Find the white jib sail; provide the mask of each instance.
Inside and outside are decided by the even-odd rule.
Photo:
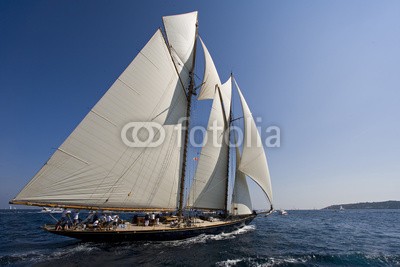
[[[60,205],[73,205],[106,208],[177,208],[177,195],[181,164],[181,148],[178,143],[183,132],[176,129],[179,119],[186,114],[186,97],[162,34],[159,29],[146,45],[105,94],[41,169],[16,197],[13,201],[36,203],[46,203]],[[131,122],[152,122],[162,124],[165,131],[165,139],[159,147],[129,147],[122,141],[121,132],[125,125]],[[132,129],[126,133],[127,141],[132,135]],[[161,136],[159,130],[154,130],[156,138]]]
[[[242,215],[251,214],[252,212],[252,206],[251,199],[247,182],[245,174],[238,170],[237,170],[235,179],[233,195],[232,204],[232,211],[233,215]]]
[[[233,215],[244,215],[252,213],[252,204],[249,190],[245,174],[241,172],[238,168],[240,164],[240,152],[238,146],[236,146],[236,171],[235,180],[232,198],[232,202],[231,211]]]
[[[200,100],[209,99],[213,99],[214,95],[215,97],[216,86],[220,86],[221,82],[216,68],[212,58],[207,48],[201,38],[200,39],[203,48],[204,54],[205,65],[204,74],[203,80],[200,92],[198,98]]]
[[[239,167],[238,169],[242,172],[247,175],[257,183],[262,189],[267,196],[272,205],[272,190],[270,176],[266,157],[262,142],[252,115],[240,89],[235,80],[235,84],[237,88],[242,106],[244,119],[244,132],[243,149]]]
[[[226,185],[226,181],[228,174],[227,163],[228,165],[228,150],[227,143],[223,140],[228,133],[226,128],[226,124],[229,120],[229,114],[231,102],[232,87],[231,86],[231,78],[221,86],[220,90],[216,91],[209,119],[206,135],[207,139],[201,151],[193,183],[188,198],[188,206],[196,208],[211,209],[225,209]],[[220,92],[222,97],[227,118],[225,118],[223,113]],[[218,127],[220,130],[214,132],[214,137],[212,129],[213,125]]]
[[[194,47],[196,35],[196,27],[198,14],[196,10],[195,12],[190,13],[168,16],[163,16],[163,21],[167,36],[168,42],[172,49],[178,56],[183,63],[187,71],[191,71],[193,66],[194,58]]]

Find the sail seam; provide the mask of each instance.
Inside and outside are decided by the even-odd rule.
[[[68,152],[60,148],[57,148],[57,150],[66,154],[86,164],[90,164],[88,162]]]
[[[124,84],[126,86],[138,95],[139,95],[141,94],[132,87],[125,82],[119,77],[117,80]]]
[[[89,111],[91,112],[103,119],[116,127],[118,126],[110,120],[103,116],[98,113],[92,109],[92,110]]]

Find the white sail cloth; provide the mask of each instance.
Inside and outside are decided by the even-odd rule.
[[[231,102],[232,87],[231,78],[219,88],[215,94],[209,119],[205,138],[207,139],[202,149],[195,175],[195,177],[189,193],[188,202],[188,206],[195,208],[214,209],[224,209],[227,189],[226,186],[226,181],[228,177],[228,143],[223,139],[227,139],[228,131],[226,127],[229,120],[229,114]],[[215,125],[221,130],[212,132]],[[223,103],[220,102],[222,98]],[[224,119],[224,112],[226,117]],[[223,105],[225,110],[223,110]]]
[[[212,58],[207,48],[201,38],[200,39],[204,53],[205,66],[203,80],[200,92],[198,98],[200,100],[209,99],[213,99],[216,94],[215,95],[216,89],[216,87],[221,85],[221,82],[216,68]]]
[[[246,215],[252,213],[252,204],[249,190],[245,174],[238,170],[240,163],[240,153],[239,148],[236,144],[235,151],[236,149],[236,171],[235,180],[232,198],[232,203],[231,207],[232,211],[231,211],[233,215]],[[237,143],[236,141],[235,139],[235,143]]]
[[[172,47],[172,51],[174,51],[178,56],[183,63],[187,71],[192,70],[194,63],[194,47],[196,36],[196,28],[198,12],[197,11],[189,13],[169,16],[163,16],[163,21],[167,36],[169,45]]]
[[[42,168],[22,190],[13,201],[20,202],[107,208],[176,208],[182,156],[178,141],[183,132],[176,130],[179,119],[186,114],[186,97],[161,31],[159,29],[122,74]],[[163,125],[165,130],[165,139],[160,146],[151,148],[131,148],[121,141],[121,130],[128,122],[154,122]],[[156,137],[161,135],[156,131]],[[177,69],[182,71],[183,66]]]
[[[257,183],[262,189],[267,196],[271,204],[273,199],[271,183],[269,171],[266,157],[262,142],[252,115],[240,89],[235,80],[235,84],[239,94],[242,106],[244,119],[244,132],[243,149],[240,162],[238,169],[242,172],[247,175]]]
[[[238,170],[237,169],[235,180],[232,201],[232,211],[233,215],[244,215],[251,214],[252,212],[252,206],[251,199],[247,182],[245,174]]]

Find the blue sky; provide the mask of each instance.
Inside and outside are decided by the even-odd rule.
[[[223,81],[233,71],[254,115],[264,118],[260,126],[279,125],[282,134],[281,147],[267,150],[276,208],[320,208],[332,204],[367,201],[400,200],[400,74],[400,1],[346,1],[149,1],[138,2],[128,1],[0,1],[0,164],[0,207],[8,207],[8,203],[40,168],[104,93],[145,44],[161,24],[161,16],[199,10],[199,31],[211,53]],[[197,68],[197,73],[202,76],[202,68]]]

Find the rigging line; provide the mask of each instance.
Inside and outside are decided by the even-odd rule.
[[[57,222],[60,220],[56,219],[50,212],[48,213],[50,216],[51,217]]]
[[[184,200],[185,202],[184,195],[185,185],[187,157],[188,151],[189,132],[190,122],[191,106],[194,84],[194,78],[193,78],[195,66],[196,51],[198,31],[198,22],[196,17],[195,40],[194,39],[193,55],[194,59],[192,63],[191,70],[189,74],[190,82],[188,90],[188,99],[186,115],[187,119],[185,123],[186,125],[182,159],[183,157],[180,183],[179,197],[178,216],[180,222],[182,215],[184,207]]]
[[[127,172],[131,170],[133,166],[137,161],[143,155],[147,149],[148,148],[146,148],[141,151],[141,152],[130,166],[127,168],[126,169],[114,183],[113,186],[114,188],[110,188],[107,192],[105,192],[103,196],[104,196],[113,192],[117,184],[121,181],[121,178],[123,178]],[[155,110],[157,109],[162,101],[163,97],[160,97],[160,99],[155,107],[153,111],[149,117],[150,122],[151,121],[155,119],[154,117],[152,118],[153,115]],[[174,102],[175,103],[171,104],[170,108],[172,107],[173,108],[169,110],[173,110],[176,107],[178,103],[181,98],[179,97],[177,97]],[[128,148],[122,153],[122,154],[120,158],[118,159],[117,164],[121,159],[121,158],[125,153]],[[104,181],[104,179],[108,177],[108,175],[103,179],[102,184]],[[115,168],[115,164],[111,170],[111,171]],[[159,129],[157,133],[156,131],[156,135],[159,134]],[[165,94],[167,93],[167,89],[164,93]],[[133,153],[133,151],[131,154],[132,157]],[[135,183],[135,185],[137,181],[136,179]],[[185,97],[186,95],[184,91]],[[133,189],[132,187],[131,192]]]
[[[172,143],[176,143],[173,141],[177,139],[173,137],[175,136],[173,134],[170,140],[168,145],[167,143],[167,151],[165,152],[165,156],[161,157],[161,168],[158,173],[156,180],[149,195],[150,196],[148,200],[148,206],[150,206],[151,202],[154,198],[154,197],[160,188],[160,185],[167,172],[166,172],[171,163],[172,159],[172,155],[174,151],[173,146],[171,146]],[[158,156],[161,156],[161,152],[160,155]]]
[[[169,53],[170,57],[175,69],[177,75],[182,86],[182,89],[184,93],[184,95],[185,93],[187,100],[189,96],[190,98],[190,92],[187,93],[183,82],[182,81],[180,74],[175,63],[175,61],[171,52],[172,47],[173,49],[172,45],[169,45],[167,41],[167,38],[162,34],[162,30],[160,29],[159,29],[163,37],[164,41],[164,42]],[[184,63],[183,66],[184,68]]]
[[[96,188],[92,193],[89,198],[90,199],[92,199],[93,195],[97,192],[100,187],[109,176],[110,178],[110,175],[116,166],[124,155],[126,151],[127,151],[129,147],[127,146],[126,148],[118,159],[114,164],[110,170],[108,171],[107,175],[105,175],[100,183],[99,182]],[[105,192],[103,195],[103,198],[107,193],[109,192]],[[98,202],[97,200],[96,205]],[[116,184],[112,185],[115,186],[115,185]],[[100,201],[100,198],[99,199]]]
[[[144,153],[145,149],[138,155],[138,156],[131,165],[127,168],[125,172],[123,172],[121,176],[114,182],[113,186],[108,191],[104,193],[103,198],[106,194],[110,194],[114,191],[113,187],[115,187],[119,182],[120,180],[126,173],[134,164],[139,157]],[[90,197],[91,199],[93,195],[96,191],[97,191],[100,185],[104,183],[105,179],[109,177],[111,172],[115,169],[116,165],[120,162],[121,159],[129,148],[128,146],[123,152],[119,158],[110,170],[108,174],[104,177],[102,181],[97,187]],[[162,97],[161,96],[159,100],[152,113],[155,111],[162,101]],[[183,85],[179,75],[178,75],[180,82],[181,82],[184,93],[186,97],[186,93]],[[173,106],[176,106],[176,104],[179,100],[179,98],[178,98]],[[177,71],[175,64],[173,63],[174,66],[176,71]],[[141,54],[148,59],[142,52]],[[132,151],[130,159],[132,157],[133,153]],[[154,66],[154,63],[149,60],[149,62],[151,62]],[[150,116],[149,120],[152,117]],[[164,40],[165,42],[165,37]],[[172,58],[171,54],[170,55]]]
[[[142,157],[145,152],[146,149],[144,149],[138,156],[135,160],[126,170],[116,182],[117,183],[119,182],[121,178],[125,175],[126,172],[130,170],[140,157],[142,161],[143,160],[145,160]],[[152,121],[157,117],[152,117],[154,113],[154,110],[156,110],[159,106],[163,97],[160,97],[160,99],[153,111],[149,118],[150,121]],[[174,109],[181,98],[179,97],[177,97],[174,102],[170,107],[171,108],[170,111]],[[138,179],[136,179],[134,184],[132,186],[130,193],[132,192],[134,187],[136,187],[137,183],[138,183]],[[139,171],[140,174],[143,170],[143,165]],[[159,130],[155,135],[156,137],[159,133]],[[166,93],[167,93],[167,91],[163,92]],[[149,157],[148,155],[147,158]],[[166,111],[165,109],[164,111]]]
[[[137,161],[145,152],[150,147],[144,147],[143,149],[128,168],[124,171],[123,172],[118,179],[114,182],[113,187],[112,187],[103,195],[113,193],[114,190],[116,186],[120,181],[127,173],[127,172],[131,170],[133,166]],[[157,136],[159,132],[159,129],[157,133],[155,133],[155,136]],[[121,156],[119,160],[121,159],[122,155]],[[128,146],[127,149],[129,148]]]
[[[237,120],[245,118],[242,116],[234,119],[231,119],[230,123],[231,121],[231,123]]]
[[[204,82],[202,82],[202,83],[194,88],[194,90],[196,90],[201,87],[206,83]]]

